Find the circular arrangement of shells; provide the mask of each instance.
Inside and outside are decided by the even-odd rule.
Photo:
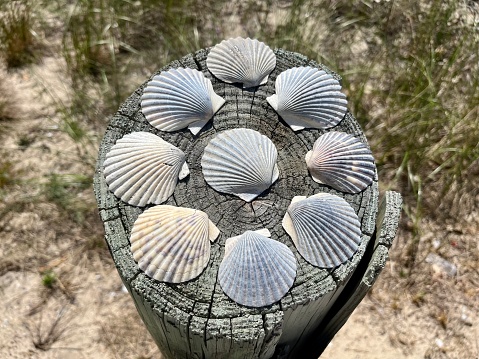
[[[140,269],[155,280],[171,283],[180,283],[194,279],[202,273],[210,258],[211,243],[218,238],[220,231],[204,212],[196,209],[162,205],[173,193],[178,182],[189,176],[186,154],[176,147],[150,132],[134,132],[119,139],[106,156],[104,167],[105,178],[110,190],[123,201],[135,206],[155,205],[144,211],[134,223],[130,238],[131,252]],[[225,240],[225,253],[218,270],[218,280],[225,294],[239,304],[252,307],[263,307],[277,302],[291,289],[296,277],[296,258],[288,246],[272,238],[267,228],[260,230],[247,230],[241,235]],[[293,197],[281,223],[300,255],[314,267],[335,268],[352,257],[360,245],[361,233],[359,219],[352,207],[341,197],[326,193],[320,193],[307,197]],[[216,191],[238,197],[247,202],[251,202],[271,187],[280,176],[277,164],[277,148],[268,137],[252,129],[237,128],[220,132],[207,145],[202,156],[201,165],[205,181]],[[188,68],[178,68],[162,72],[149,81],[141,96],[141,110],[147,121],[160,131],[172,132],[187,128],[196,136],[226,101],[214,92],[212,84],[200,71]],[[265,99],[294,132],[307,128],[326,129],[334,127],[343,119],[347,111],[347,101],[338,81],[324,71],[309,67],[295,67],[282,72],[275,81],[275,94]],[[330,130],[319,137],[305,157],[306,165],[313,180],[345,193],[360,193],[372,183],[375,173],[374,159],[368,147],[352,135]],[[223,41],[211,49],[206,62],[209,71],[219,80],[228,83],[240,83],[245,88],[262,86],[276,66],[276,55],[267,45],[257,40],[236,38]]]

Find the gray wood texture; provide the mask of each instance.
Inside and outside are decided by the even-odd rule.
[[[324,348],[360,301],[384,265],[388,249],[395,235],[400,209],[400,195],[388,193],[379,215],[377,229],[378,199],[377,175],[372,185],[357,195],[344,194],[315,182],[309,176],[304,157],[324,130],[306,130],[294,133],[266,102],[266,97],[275,93],[274,82],[279,73],[291,67],[304,66],[318,67],[340,78],[325,67],[299,54],[276,49],[277,65],[266,84],[252,91],[244,90],[239,86],[226,84],[213,77],[206,68],[207,49],[186,56],[165,66],[159,72],[171,68],[188,67],[200,70],[212,81],[215,92],[226,99],[226,103],[196,137],[186,130],[169,133],[157,130],[146,121],[140,110],[140,97],[146,82],[131,95],[112,118],[101,143],[94,184],[100,215],[105,227],[105,237],[121,278],[135,302],[138,312],[163,354],[167,358],[299,358],[317,358]],[[118,139],[134,131],[147,131],[156,134],[185,152],[190,170],[190,176],[179,182],[174,193],[164,204],[200,209],[205,212],[221,231],[220,237],[212,246],[209,264],[200,276],[186,283],[178,284],[162,283],[149,278],[137,267],[129,248],[129,237],[134,220],[148,207],[138,208],[122,202],[109,191],[104,179],[103,166],[105,156]],[[285,244],[295,253],[298,263],[297,276],[294,285],[282,300],[268,307],[250,308],[236,304],[223,293],[217,281],[217,271],[224,253],[225,239],[243,232],[267,227],[274,238]],[[343,197],[355,210],[361,220],[362,240],[358,250],[349,261],[331,271],[314,267],[301,257],[280,224],[292,197],[299,195],[309,196],[319,192],[329,192]],[[251,128],[269,137],[274,143],[278,151],[279,180],[265,193],[251,203],[247,203],[234,196],[218,193],[206,184],[202,175],[200,162],[205,146],[218,132],[237,127]],[[335,130],[352,134],[367,144],[365,136],[353,116],[349,112]],[[319,341],[322,349],[313,348]]]

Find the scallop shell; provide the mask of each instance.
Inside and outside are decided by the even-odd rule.
[[[123,201],[136,206],[144,206],[150,203],[159,204],[165,201],[173,194],[178,179],[183,179],[190,173],[185,160],[185,154],[178,148],[170,144],[154,134],[146,132],[135,132],[120,138],[107,154],[104,163],[104,170],[106,181],[110,190]]]
[[[337,125],[343,118],[347,110],[347,103],[346,96],[340,92],[341,86],[338,81],[324,71],[316,68],[308,67],[298,67],[289,69],[283,72],[277,77],[275,86],[277,93],[267,98],[268,102],[295,132],[296,131],[306,128],[326,129]]]
[[[294,197],[283,220],[282,226],[292,239],[298,251],[307,261],[316,266],[326,268],[334,268],[349,259],[358,249],[361,237],[360,222],[352,207],[343,198],[327,193],[319,193],[308,198],[301,196]]]
[[[254,39],[237,37],[239,38],[225,40],[213,47],[208,56],[206,62],[208,68],[214,76],[228,83],[242,83],[244,88],[256,87],[267,82],[269,74],[273,71],[276,66],[276,57],[272,50],[264,43]]]
[[[190,280],[198,276],[204,269],[208,263],[210,256],[210,242],[214,242],[219,234],[219,230],[208,218],[207,214],[199,210],[165,205],[158,205],[150,208],[141,214],[135,222],[130,236],[131,249],[133,256],[139,267],[150,277],[162,282],[178,283]]]
[[[211,187],[220,192],[236,195],[245,201],[250,202],[271,186],[278,179],[279,173],[276,162],[277,156],[277,151],[272,141],[258,132],[250,129],[239,128],[222,132],[211,141],[205,148],[201,163],[205,180]]]
[[[375,175],[375,170],[374,159],[370,151],[365,144],[350,134],[332,131],[320,136],[314,143],[313,150],[308,152],[305,159],[309,170],[314,180],[319,183],[323,183],[338,190],[349,193],[357,193],[363,190],[372,183]]]
[[[169,70],[153,77],[144,90],[141,99],[141,105],[142,111],[148,121],[159,130],[170,132],[182,129],[187,127],[195,136],[202,128],[221,107],[226,102],[223,98],[217,95],[214,91],[210,80],[204,77],[203,72],[188,68],[180,68]]]
[[[227,239],[225,246],[225,255],[220,265],[218,275],[219,282],[225,294],[239,304],[252,307],[261,307],[269,305],[278,301],[287,293],[293,284],[296,276],[296,259],[291,250],[285,245],[269,238],[269,232],[260,231],[247,231],[240,236]]]

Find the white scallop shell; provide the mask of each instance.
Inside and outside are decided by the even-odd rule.
[[[305,159],[309,170],[314,180],[319,183],[323,183],[338,190],[349,193],[357,193],[363,190],[372,183],[375,175],[375,170],[374,159],[371,152],[366,145],[352,135],[335,131],[331,131],[319,137],[314,143],[313,150],[308,152]]]
[[[278,179],[279,173],[276,162],[277,158],[277,151],[272,141],[258,132],[250,129],[238,128],[223,132],[213,138],[205,148],[201,163],[205,180],[211,187],[220,192],[236,195],[245,201],[250,202],[271,186]]]
[[[218,275],[219,282],[225,294],[238,303],[249,307],[261,307],[269,305],[278,301],[288,292],[295,280],[297,267],[295,256],[287,246],[277,241],[267,238],[269,231],[247,231],[241,236],[230,238],[226,241],[224,258],[220,265]]]
[[[141,214],[135,222],[130,236],[131,249],[133,256],[139,267],[150,277],[163,282],[178,283],[190,280],[198,276],[204,269],[208,263],[210,256],[210,242],[214,242],[219,234],[219,230],[208,218],[207,214],[199,210],[165,205],[158,205],[150,208]]]
[[[225,40],[215,46],[210,52],[207,58],[207,66],[213,75],[223,81],[230,83],[242,83],[244,88],[256,87],[267,82],[269,74],[273,71],[276,66],[276,57],[272,50],[264,43],[254,39],[237,37],[233,39]]]
[[[153,77],[144,90],[141,99],[141,105],[142,111],[147,120],[159,130],[170,132],[182,129],[187,127],[195,136],[200,130],[207,123],[225,102],[223,98],[217,95],[214,91],[210,80],[204,77],[203,73],[194,69],[186,68],[180,68],[169,70]]]
[[[328,193],[319,193],[308,198],[301,196],[294,197],[284,217],[282,225],[285,230],[291,237],[298,251],[307,261],[316,266],[326,268],[334,268],[349,259],[358,249],[361,237],[361,233],[359,220],[353,208],[342,198]]]
[[[144,206],[148,204],[159,204],[167,200],[173,193],[178,179],[183,179],[190,173],[185,160],[185,154],[178,148],[170,144],[154,134],[146,132],[135,132],[120,138],[107,154],[104,163],[104,173],[109,189],[123,201],[136,206]]]
[[[286,70],[277,77],[275,85],[276,92],[277,93],[267,98],[268,102],[295,132],[305,128],[313,128],[324,129],[332,127],[338,124],[343,118],[347,110],[347,103],[346,96],[340,92],[341,86],[338,81],[324,71],[316,68],[308,67],[297,67]]]

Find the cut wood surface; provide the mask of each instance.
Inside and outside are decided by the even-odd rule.
[[[378,206],[378,190],[377,175],[372,185],[357,195],[345,194],[314,182],[308,172],[304,158],[316,139],[326,131],[314,130],[292,131],[266,102],[266,98],[275,93],[274,83],[278,75],[286,69],[299,66],[314,66],[331,73],[331,71],[299,54],[276,49],[277,65],[266,84],[252,90],[245,90],[238,86],[224,83],[213,77],[206,67],[207,50],[202,50],[166,65],[159,72],[171,68],[188,67],[200,70],[212,81],[215,92],[226,100],[225,104],[196,137],[187,129],[170,133],[157,130],[148,123],[140,111],[140,99],[145,83],[128,98],[111,120],[101,144],[94,184],[100,214],[105,226],[105,237],[121,278],[134,300],[139,313],[163,354],[167,358],[299,358],[317,358],[363,297],[383,267],[389,247],[395,235],[400,208],[400,195],[392,193],[387,194],[376,228]],[[189,282],[180,284],[167,284],[149,278],[137,267],[129,247],[129,237],[134,221],[147,207],[140,208],[128,205],[117,198],[109,191],[104,179],[103,164],[106,154],[120,137],[135,131],[152,132],[185,152],[190,172],[189,177],[179,182],[174,193],[164,204],[198,209],[206,212],[222,233],[212,246],[210,262],[202,274]],[[235,303],[224,294],[217,280],[218,268],[224,253],[224,245],[227,238],[260,228],[269,228],[273,238],[285,244],[295,253],[298,264],[297,277],[291,290],[278,302],[265,308],[249,308]],[[354,208],[361,222],[362,239],[358,250],[349,261],[332,270],[314,267],[301,257],[281,225],[283,217],[292,198],[299,195],[309,196],[320,192],[327,192],[341,196]],[[249,204],[234,196],[216,192],[205,182],[200,164],[205,146],[218,132],[239,127],[254,129],[270,138],[278,150],[279,179],[268,191]],[[362,130],[349,112],[334,130],[349,133],[367,143]],[[321,341],[321,347],[311,349],[310,345]]]

